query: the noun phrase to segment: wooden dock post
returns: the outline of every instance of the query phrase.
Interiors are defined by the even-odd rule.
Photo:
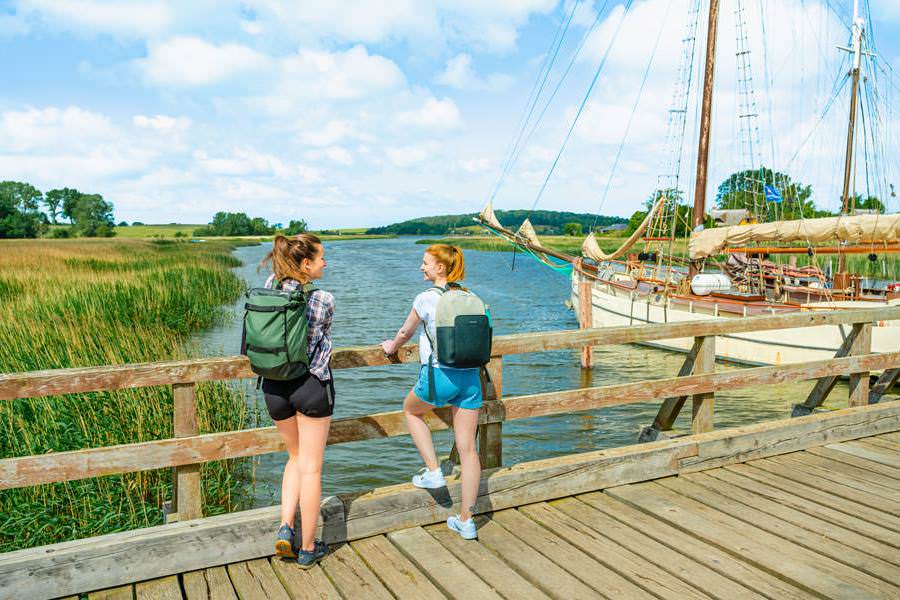
[[[692,433],[696,434],[714,430],[714,409],[715,395],[713,391],[709,393],[696,394],[692,396]],[[699,348],[694,362],[693,373],[695,375],[714,372],[715,366],[715,336],[703,336],[695,338],[695,344]]]
[[[177,514],[177,520],[183,521],[202,517],[202,497],[200,475],[200,464],[189,464],[180,466],[174,468],[173,504],[173,512]],[[175,383],[173,387],[174,405],[173,415],[174,423],[174,434],[175,438],[196,436],[199,432],[196,411],[196,389],[194,383],[181,384]]]
[[[479,457],[482,468],[494,468],[502,466],[502,422],[497,422],[478,425]],[[494,356],[485,367],[490,379],[489,383],[482,374],[482,390],[485,403],[485,409],[489,410],[490,403],[499,402],[502,398],[502,356]]]
[[[580,329],[588,329],[593,327],[592,310],[592,285],[590,281],[586,279],[582,279],[579,284],[579,323]],[[581,367],[584,369],[589,369],[593,367],[593,346],[589,344],[582,347],[581,352]]]
[[[848,406],[867,406],[869,399],[869,372],[852,373],[849,378],[849,393]],[[855,340],[849,353],[853,356],[857,356],[871,353],[872,323],[854,323],[853,330]]]

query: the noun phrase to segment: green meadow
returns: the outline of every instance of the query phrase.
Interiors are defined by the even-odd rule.
[[[222,319],[222,304],[234,301],[243,290],[243,283],[228,270],[239,263],[230,253],[234,245],[220,242],[197,244],[168,240],[112,239],[96,240],[29,240],[0,242],[0,373],[190,358],[189,343],[191,334]],[[172,470],[165,469],[0,491],[0,552],[159,524],[163,522],[162,504],[172,497]],[[165,386],[0,402],[0,458],[44,454],[173,437],[173,407],[171,386]],[[204,511],[207,516],[248,507],[252,464],[246,459],[207,463],[202,468]],[[198,417],[201,433],[241,429],[254,423],[241,394],[222,382],[198,384]]]

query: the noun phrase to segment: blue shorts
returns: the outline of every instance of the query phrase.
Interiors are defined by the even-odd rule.
[[[429,402],[429,394],[428,369],[427,365],[422,365],[419,372],[419,376],[413,391],[419,399],[436,407],[441,407],[449,404],[459,408],[475,410],[480,409],[483,403],[479,368],[459,369],[434,366],[433,371],[435,379],[435,397]]]

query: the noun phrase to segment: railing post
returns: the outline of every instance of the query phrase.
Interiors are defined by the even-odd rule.
[[[696,434],[714,430],[714,410],[715,394],[711,393],[692,395],[692,433]],[[715,336],[698,336],[695,340],[695,345],[699,349],[694,363],[693,374],[697,375],[715,372]]]
[[[579,325],[580,329],[587,329],[593,327],[592,311],[592,284],[590,280],[583,277],[579,284]],[[585,369],[593,368],[593,346],[589,344],[582,347],[581,352],[581,367]]]
[[[479,456],[482,468],[494,468],[502,466],[502,422],[482,424],[478,426]],[[482,390],[485,403],[485,410],[488,415],[495,414],[491,405],[502,398],[502,356],[494,356],[485,367],[490,379],[489,383],[482,374]]]
[[[869,397],[869,372],[852,373],[849,378],[849,393],[848,406],[852,407],[868,405]],[[853,327],[854,341],[850,351],[850,356],[856,356],[865,355],[871,353],[872,323],[854,323]]]
[[[190,464],[175,467],[174,472],[173,503],[173,512],[177,513],[178,520],[183,521],[202,517],[202,496],[200,478],[200,464]],[[174,407],[173,415],[174,423],[174,434],[176,438],[193,436],[199,434],[199,430],[196,413],[195,383],[180,384],[176,383],[173,387]]]

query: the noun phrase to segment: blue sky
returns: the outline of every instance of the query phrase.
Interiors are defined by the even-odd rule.
[[[636,0],[626,14],[622,1],[520,0],[286,2],[281,0],[211,1],[14,0],[0,3],[0,179],[27,180],[43,190],[66,186],[102,194],[116,206],[116,220],[206,223],[217,210],[241,211],[279,223],[302,217],[316,228],[382,225],[410,217],[478,211],[491,194],[519,128],[530,92],[560,24],[576,9],[546,90],[552,89],[581,41],[585,44],[555,99],[502,182],[494,203],[496,208],[531,208],[605,50],[615,41],[582,116],[537,207],[629,216],[653,190],[665,159],[666,113],[670,105],[689,0]],[[759,142],[751,157],[740,149],[735,72],[735,0],[722,0],[710,190],[731,172],[761,161],[813,185],[819,205],[836,206],[847,98],[835,100],[826,120],[818,122],[844,58],[834,45],[847,43],[849,1],[743,0],[758,109]],[[876,50],[883,69],[900,68],[900,2],[884,2],[872,7]],[[681,185],[690,192],[696,134],[692,117],[686,131]],[[898,154],[890,150],[891,161],[868,178],[892,182]],[[891,104],[899,80],[881,73],[882,99]],[[883,110],[879,121],[886,132],[895,115]],[[859,166],[855,186],[862,192],[866,170]],[[651,65],[642,93],[638,95],[648,61]],[[626,143],[612,171],[622,138]]]

